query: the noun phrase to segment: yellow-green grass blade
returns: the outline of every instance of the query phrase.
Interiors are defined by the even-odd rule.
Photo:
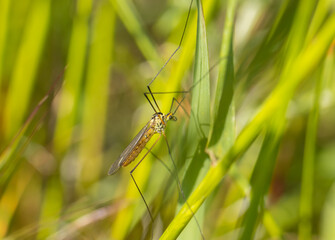
[[[314,12],[313,18],[308,29],[308,32],[306,38],[306,42],[307,42],[311,41],[314,36],[322,25],[323,21],[325,20],[330,9],[335,7],[335,5],[334,1],[330,0],[318,0],[316,8]]]
[[[233,96],[234,94],[234,87],[235,73],[234,75],[233,41],[235,21],[236,7],[238,1],[233,0],[227,2],[227,6],[226,15],[221,44],[220,56],[218,63],[219,75],[216,84],[215,96],[211,114],[210,134],[207,143],[207,148],[206,152],[211,156],[211,160],[215,162],[217,158],[221,158],[225,152],[231,147],[235,140],[235,112]],[[206,226],[206,237],[213,236],[215,235],[214,231],[218,228],[220,216],[220,214],[216,214],[217,225]],[[234,168],[234,174],[233,179],[240,185],[245,183],[244,177],[240,174],[238,169]],[[210,208],[213,206],[213,202],[220,194],[221,189],[217,189],[205,206]],[[221,202],[218,207],[224,205]]]
[[[332,239],[335,233],[335,229],[333,224],[335,220],[335,186],[334,181],[327,195],[322,214],[322,221],[321,219],[322,225],[321,229],[320,238],[322,240]]]
[[[322,208],[321,217],[320,224],[321,222],[320,231],[320,239],[322,240],[331,239],[335,233],[335,229],[333,224],[335,220],[335,183],[332,179],[332,184],[328,190],[326,198]],[[332,46],[329,50],[324,66],[322,76],[322,82],[324,82],[323,89],[334,92],[335,88],[334,81],[333,80],[335,76],[334,65],[335,67],[335,62],[334,41]],[[334,152],[334,144],[329,144],[328,149],[329,149],[329,153],[326,152],[325,156],[329,162],[333,162]],[[326,168],[330,169],[329,171],[333,172],[332,165],[325,165]],[[323,170],[321,174],[324,174]],[[324,93],[325,91],[321,92]],[[322,103],[322,101],[319,102]]]
[[[210,119],[209,117],[210,95],[210,82],[208,72],[209,72],[208,53],[208,49],[206,32],[206,28],[202,5],[201,1],[196,1],[198,9],[197,33],[196,42],[196,48],[193,79],[194,79],[192,91],[192,101],[191,105],[192,109],[192,112],[190,120],[189,135],[192,140],[192,143],[194,143],[194,136],[196,136],[195,140],[208,137]]]
[[[273,239],[282,239],[283,234],[282,231],[282,230],[275,220],[272,214],[267,210],[265,210],[263,216],[263,222],[264,226],[268,232],[270,237]]]
[[[92,0],[82,0],[78,2],[71,32],[70,44],[69,47],[67,61],[68,68],[65,74],[64,81],[65,83],[60,93],[60,102],[57,111],[57,117],[53,144],[54,144],[55,153],[61,154],[68,149],[71,143],[73,133],[73,129],[78,111],[80,103],[81,86],[82,86],[83,77],[85,70],[85,66],[87,51],[87,46],[89,31],[89,20],[92,9]]]
[[[233,53],[233,35],[237,1],[233,0],[228,1],[227,10],[221,46],[219,65],[219,74],[216,86],[216,90],[214,102],[214,106],[212,110],[211,124],[210,133],[207,146],[211,152],[212,150],[216,157],[221,158],[226,150],[233,144],[235,137],[235,123],[234,102],[233,98],[234,92],[234,67],[233,60],[234,62]]]
[[[314,90],[314,97],[313,106],[309,113],[306,134],[304,150],[302,174],[301,185],[300,202],[299,211],[300,218],[299,227],[299,239],[312,239],[312,232],[313,222],[312,224],[313,206],[314,187],[315,177],[314,179],[316,148],[316,144],[319,121],[320,104],[320,100],[323,86],[325,85],[326,77],[324,74],[328,70],[326,69],[327,65],[325,60],[323,71],[320,70],[317,78],[316,79]]]
[[[8,91],[4,113],[4,134],[6,139],[9,139],[19,129],[26,114],[29,104],[34,83],[36,78],[36,74],[40,61],[41,54],[49,27],[50,5],[51,0],[35,0],[25,26],[24,32],[21,43],[13,70],[13,74]]]
[[[3,195],[0,200],[0,237],[3,238],[6,234],[9,229],[12,219],[20,201],[24,192],[25,191],[33,176],[33,172],[28,166],[24,164],[24,168],[20,168],[11,178],[5,190]]]
[[[304,46],[305,44],[309,44],[309,43],[306,38],[307,33],[309,27],[310,19],[312,19],[314,9],[316,5],[317,1],[313,0],[306,2],[304,2],[300,1],[295,16],[289,37],[288,38],[289,41],[287,42],[288,46],[286,61],[292,61]],[[290,65],[286,63],[287,68]]]
[[[191,160],[187,165],[187,169],[182,184],[183,189],[186,199],[194,188],[204,176],[209,166],[209,161],[207,156],[204,151],[209,130],[210,118],[210,81],[208,73],[209,71],[207,38],[205,21],[203,13],[203,9],[201,1],[196,1],[198,12],[197,24],[196,47],[193,81],[191,96],[192,97],[190,123],[189,122],[187,141],[187,154],[193,156]],[[205,213],[204,207],[197,215],[199,227],[194,220],[181,236],[181,238],[188,239],[198,239],[202,230],[202,225]],[[181,198],[183,204],[185,199]]]
[[[189,198],[188,202],[194,212],[196,212],[205,200],[226,174],[231,164],[245,151],[262,129],[262,125],[266,123],[280,107],[291,99],[298,84],[317,66],[324,56],[335,36],[335,30],[333,27],[335,23],[335,15],[333,14],[328,19],[311,44],[295,58],[283,76],[283,81],[272,93],[265,102],[258,113],[242,131],[239,135],[234,145],[229,150],[225,156],[219,161],[217,165],[212,167],[208,172],[206,176]],[[180,233],[185,226],[192,217],[187,205],[184,205],[178,214],[171,223],[160,239],[175,239]]]
[[[88,69],[86,83],[83,98],[83,111],[81,131],[81,135],[82,141],[79,148],[80,166],[79,184],[89,184],[97,180],[100,175],[101,171],[102,158],[101,154],[103,147],[105,132],[106,117],[107,109],[110,69],[112,59],[111,56],[114,45],[113,37],[115,24],[114,10],[109,2],[101,2],[97,7],[95,18],[93,19],[92,42],[90,47]]]
[[[3,64],[5,57],[4,55],[6,43],[7,34],[8,24],[8,18],[10,6],[11,1],[9,0],[2,0],[4,1],[0,1],[0,86],[2,86],[3,71]],[[3,106],[3,105],[0,101],[1,106]]]
[[[247,211],[243,219],[241,228],[242,230],[239,239],[250,239],[254,238],[258,222],[261,221],[262,217],[264,213],[264,205],[263,200],[270,186],[271,180],[275,165],[278,151],[282,134],[285,129],[286,118],[285,117],[286,107],[285,105],[280,109],[278,110],[270,121],[266,123],[266,132],[265,136],[260,153],[258,157],[256,165],[254,169],[250,183],[251,184],[250,203]],[[261,209],[260,206],[263,206]]]
[[[39,226],[43,226],[45,223],[50,222],[55,219],[59,219],[61,214],[63,199],[61,184],[59,181],[59,179],[54,177],[47,180],[43,193],[43,199],[41,205],[41,212],[39,222]],[[51,235],[58,230],[58,226],[55,222],[54,224],[50,224],[43,228],[41,227],[37,232],[37,239],[46,239]]]

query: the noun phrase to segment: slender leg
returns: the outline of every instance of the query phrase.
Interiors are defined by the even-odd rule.
[[[189,118],[190,116],[186,110],[181,104],[184,100],[185,99],[185,95],[181,100],[180,102],[174,97],[172,100],[171,106],[170,109],[169,113],[170,112],[171,114],[172,110],[172,108],[175,101],[178,105],[174,111],[173,110],[173,115],[174,115],[180,106],[182,109]]]
[[[154,106],[150,100],[147,95],[151,93],[144,93],[144,95],[153,109],[156,114],[157,112],[157,111]],[[155,100],[156,105],[158,106],[156,102]]]
[[[173,172],[172,171],[165,162],[161,159],[155,154],[151,151],[150,150],[150,154],[160,162],[167,170],[170,174],[172,176],[173,176]]]
[[[223,60],[226,58],[222,58],[217,62],[210,68],[209,72],[206,73],[198,80],[186,91],[177,91],[159,92],[152,92],[150,88],[150,84],[155,80],[158,75],[169,61],[170,59],[173,55],[169,58],[169,59],[164,65],[163,67],[158,73],[151,81],[147,87],[149,91],[150,92],[145,92],[144,94],[149,103],[155,112],[157,113],[156,109],[150,100],[148,96],[149,95],[151,96],[154,101],[155,104],[159,111],[160,113],[160,108],[159,108],[157,103],[154,97],[154,95],[163,94],[170,94],[181,93],[185,94],[187,93],[191,93],[194,88],[201,82],[203,78],[207,76],[212,70],[214,68]],[[177,109],[173,112],[175,113],[177,110]],[[180,103],[185,99],[183,98],[181,102]],[[170,110],[171,111],[172,107]]]
[[[130,172],[130,175],[135,185],[141,196],[141,197],[145,204],[151,220],[152,224],[154,223],[154,219],[152,215],[148,205],[144,197],[144,196],[141,191],[133,175],[133,173],[139,165],[144,159],[157,143],[160,138],[160,135],[157,140],[154,143],[148,150],[146,153],[142,158],[135,166]],[[153,230],[152,232],[152,240],[153,238]]]
[[[154,105],[150,100],[148,96],[148,95],[152,96],[158,94],[156,95],[161,94],[172,94],[179,93],[183,93],[185,94],[190,92],[188,91],[172,91],[168,92],[145,92],[144,95],[155,112],[157,113],[157,111],[155,107],[154,106]],[[154,102],[157,107],[160,113],[160,110],[157,103],[156,104],[156,100],[154,98]],[[181,102],[183,101],[185,97],[184,96]]]
[[[181,185],[181,183],[178,176],[178,170],[174,161],[172,155],[169,144],[168,142],[165,134],[163,134],[168,150],[170,158],[173,164],[175,174],[175,178],[180,192],[182,197],[189,209],[194,219],[195,220],[201,235],[203,240],[205,240],[205,238],[200,226],[200,225],[193,211],[188,203]],[[171,174],[171,171],[170,172]]]
[[[191,0],[185,24],[181,38],[178,46],[168,59],[157,73],[150,82],[147,86],[147,90],[148,89],[151,96],[156,106],[159,111],[160,112],[161,112],[159,107],[150,88],[150,86],[161,72],[173,57],[180,48],[185,34],[189,19],[192,6],[193,2],[193,0]],[[150,103],[152,107],[154,106]],[[148,97],[147,99],[149,100]]]

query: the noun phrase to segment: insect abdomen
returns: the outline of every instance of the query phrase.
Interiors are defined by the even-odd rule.
[[[124,167],[128,165],[133,161],[136,159],[136,158],[140,153],[146,145],[148,141],[149,141],[155,132],[154,131],[152,128],[149,128],[143,136],[138,142],[136,146],[134,147],[132,151],[128,157],[122,164],[123,168]]]

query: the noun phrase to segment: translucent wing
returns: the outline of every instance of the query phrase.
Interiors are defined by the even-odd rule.
[[[140,130],[140,131],[134,138],[131,142],[121,154],[117,160],[113,163],[109,170],[108,175],[111,175],[116,173],[122,165],[125,160],[126,162],[126,160],[134,148],[145,133],[148,130],[150,121]]]

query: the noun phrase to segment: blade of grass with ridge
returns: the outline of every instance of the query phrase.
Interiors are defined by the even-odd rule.
[[[184,177],[182,185],[186,198],[188,197],[195,187],[203,177],[209,168],[210,162],[205,152],[204,152],[209,130],[210,118],[210,87],[209,76],[207,73],[209,72],[208,53],[206,30],[202,6],[201,1],[196,1],[198,9],[198,17],[196,47],[194,70],[193,80],[194,79],[192,92],[191,115],[188,131],[187,144],[187,154],[193,156],[191,160],[187,165],[187,170]],[[181,238],[190,239],[200,239],[200,233],[196,224],[192,222],[189,228],[182,234]],[[204,216],[204,208],[201,214],[196,216],[201,227]],[[193,213],[189,210],[188,210],[191,214]]]
[[[233,95],[234,95],[234,78],[233,40],[234,22],[235,18],[237,1],[233,0],[228,1],[227,10],[222,40],[220,55],[219,75],[217,81],[214,105],[212,112],[211,125],[209,137],[207,144],[208,151],[213,151],[215,157],[221,158],[226,150],[233,144],[235,137],[235,119]]]

